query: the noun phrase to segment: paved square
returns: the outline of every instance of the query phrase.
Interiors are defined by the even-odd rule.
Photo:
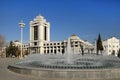
[[[7,69],[8,65],[17,61],[21,61],[19,59],[13,58],[0,58],[0,80],[42,80],[40,79],[39,79],[36,77],[25,75],[20,74],[12,72]]]

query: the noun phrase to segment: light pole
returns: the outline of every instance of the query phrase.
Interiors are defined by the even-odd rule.
[[[25,25],[26,24],[21,21],[19,24],[21,31],[21,50],[20,59],[23,59],[22,49],[22,45],[23,33],[23,28]]]
[[[94,49],[95,47],[94,51],[96,55],[97,53],[97,40],[95,38],[95,44],[94,42],[95,46]]]

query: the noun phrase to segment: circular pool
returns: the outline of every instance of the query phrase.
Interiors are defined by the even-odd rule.
[[[48,55],[37,54],[33,54],[31,55],[30,55],[22,61],[21,62],[17,62],[8,66],[8,68],[12,71],[23,74],[36,76],[46,80],[52,80],[56,79],[61,80],[115,80],[120,79],[120,59],[114,56],[110,56],[94,55],[87,54],[82,56],[83,55],[78,54],[74,54],[70,60],[71,61],[69,64],[65,55],[54,55],[46,54]]]

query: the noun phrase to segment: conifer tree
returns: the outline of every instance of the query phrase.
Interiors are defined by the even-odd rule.
[[[13,56],[18,57],[20,54],[19,48],[16,46],[15,47],[12,41],[10,41],[10,45],[6,48],[6,57],[12,57]]]
[[[118,55],[117,55],[120,59],[120,50],[119,48]]]
[[[97,43],[97,56],[100,50],[101,54],[103,50],[103,47],[101,37],[99,33]]]

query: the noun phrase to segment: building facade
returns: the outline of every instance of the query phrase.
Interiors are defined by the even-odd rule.
[[[84,50],[84,53],[92,53],[93,52],[93,48],[92,44],[91,44],[88,42],[80,39],[77,35],[74,34],[69,37],[71,44],[71,46],[73,53],[82,53],[82,50]],[[44,43],[44,53],[47,54],[49,53],[54,54],[64,54],[66,52],[67,48],[68,41],[66,40],[63,41],[49,42]]]
[[[44,44],[45,42],[49,42],[50,40],[50,23],[46,21],[46,19],[42,16],[41,15],[37,16],[33,21],[30,21],[30,47],[32,52],[34,53],[38,52],[36,53],[43,53],[44,49]]]
[[[104,53],[107,55],[113,55],[117,56],[118,52],[120,48],[120,43],[119,39],[116,38],[116,37],[112,37],[108,39],[104,41],[103,40]]]
[[[37,16],[33,21],[30,21],[30,52],[33,53],[49,54],[64,54],[66,51],[67,44],[67,40],[60,41],[50,42],[50,23],[46,21],[46,19],[42,16],[41,15]],[[87,52],[91,53],[92,52],[94,48],[92,44],[91,45],[88,41],[82,40],[76,35],[74,34],[69,37],[70,38],[71,46],[73,50],[74,53],[82,53],[84,49],[84,53],[89,53]]]

